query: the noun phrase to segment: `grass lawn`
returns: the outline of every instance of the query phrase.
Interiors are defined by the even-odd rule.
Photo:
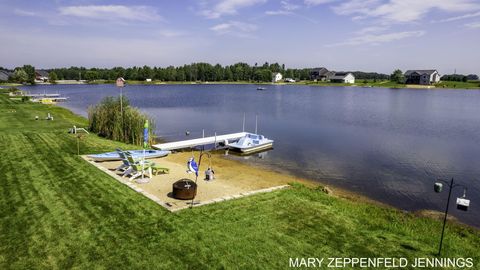
[[[76,138],[65,131],[75,124],[81,128],[87,121],[62,108],[9,100],[6,95],[0,95],[0,269],[62,269],[69,268],[92,269],[192,269],[225,268],[260,269],[288,268],[289,257],[408,257],[431,257],[436,252],[442,222],[426,218],[419,218],[394,209],[333,197],[317,189],[296,185],[290,189],[233,200],[183,211],[173,214],[99,171],[76,155]],[[480,256],[479,230],[449,223],[444,242],[444,257],[473,257],[478,268]],[[100,152],[128,146],[90,135],[81,142],[81,153]],[[44,118],[49,111],[55,121],[34,120],[35,115]]]
[[[315,82],[302,82],[307,85],[318,86],[348,86],[367,87],[372,87],[393,88],[404,88],[407,86],[404,84],[400,84],[386,80],[380,80],[376,81],[372,80],[366,80],[358,79],[360,80],[356,80],[354,84],[342,83],[322,82],[323,81]]]
[[[437,88],[450,88],[469,89],[480,89],[480,81],[469,81],[465,82],[447,81],[442,81],[434,85]]]

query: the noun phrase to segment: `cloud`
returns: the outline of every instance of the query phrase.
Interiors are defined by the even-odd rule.
[[[163,37],[169,38],[185,36],[187,33],[182,31],[172,30],[166,30],[168,29],[159,31],[159,34]]]
[[[388,29],[388,27],[386,26],[368,26],[370,27],[366,27],[356,32],[357,35],[361,35],[371,33],[375,33],[381,32]]]
[[[476,17],[480,16],[480,11],[478,12],[466,14],[459,16],[452,17],[440,20],[434,21],[432,22],[448,22],[460,20],[469,18]]]
[[[237,21],[229,21],[231,22],[218,24],[209,29],[220,35],[226,35],[224,34],[232,35],[238,37],[253,37],[249,34],[257,29],[257,26],[252,24],[245,23]]]
[[[266,0],[220,0],[210,9],[203,9],[200,14],[208,18],[212,19],[219,18],[225,15],[232,15],[237,14],[239,9],[259,4],[262,4],[266,2]]]
[[[337,0],[304,0],[304,3],[308,6],[312,6],[324,4],[339,1]]]
[[[366,44],[373,45],[377,45],[382,43],[386,43],[407,38],[414,37],[419,37],[424,35],[426,31],[406,31],[402,32],[397,32],[374,35],[373,34],[363,35],[359,35],[351,38],[343,42],[331,44],[326,45],[326,47],[349,46],[362,45]]]
[[[284,10],[274,10],[276,11],[269,10],[271,11],[266,11],[265,14],[268,15],[273,15],[271,16],[278,15],[288,15],[293,14],[292,12]]]
[[[27,16],[34,17],[39,15],[36,12],[30,11],[19,9],[15,9],[14,12],[14,14],[21,16]]]
[[[362,16],[366,18],[372,17],[381,19],[383,23],[403,23],[414,22],[422,19],[425,15],[433,10],[440,10],[446,12],[465,12],[480,9],[480,4],[479,4],[472,0],[424,0],[420,1],[416,0],[391,0],[385,3],[378,0],[350,0],[332,8],[336,13],[342,15],[353,15]]]
[[[474,22],[465,24],[466,27],[475,29],[480,28],[480,21],[476,21],[478,22]]]
[[[294,13],[292,12],[300,8],[300,6],[298,5],[293,4],[288,1],[281,1],[281,8],[278,10],[274,10],[266,11],[265,14],[268,15],[290,15]]]
[[[87,5],[85,6],[72,6],[60,7],[59,10],[60,14],[66,16],[71,16],[90,19],[111,20],[143,21],[144,22],[160,20],[161,16],[157,14],[155,10],[150,7],[144,6],[134,6],[112,5]]]
[[[293,4],[288,1],[281,1],[281,5],[283,10],[289,11],[293,11],[298,9],[301,7],[298,5]]]

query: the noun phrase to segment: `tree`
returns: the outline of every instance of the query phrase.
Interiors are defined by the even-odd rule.
[[[397,69],[390,75],[390,79],[392,82],[401,83],[405,83],[405,77],[402,71],[398,69]]]
[[[27,76],[27,82],[34,85],[36,76],[35,72],[35,68],[33,66],[29,65],[25,65],[21,68],[26,72]]]
[[[58,77],[56,73],[52,71],[52,72],[49,73],[49,81],[50,83],[55,84],[58,79]]]
[[[97,71],[94,71],[90,70],[86,72],[84,76],[84,79],[88,81],[93,81],[97,79],[98,78],[98,74]]]
[[[17,68],[14,73],[12,77],[13,82],[24,83],[28,81],[28,74],[21,68]]]

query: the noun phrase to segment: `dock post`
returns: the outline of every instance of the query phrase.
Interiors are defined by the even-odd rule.
[[[246,115],[244,111],[243,119],[242,132],[245,132],[245,117]]]

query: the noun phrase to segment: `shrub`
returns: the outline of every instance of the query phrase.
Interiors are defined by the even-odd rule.
[[[97,105],[89,107],[88,111],[89,129],[100,136],[110,139],[138,145],[142,145],[143,141],[143,130],[145,121],[149,120],[150,129],[149,130],[150,135],[149,138],[153,138],[153,131],[155,127],[154,121],[145,114],[141,113],[138,109],[130,106],[127,98],[123,96],[122,98],[123,106],[123,118],[122,116],[120,102],[120,98],[110,97],[106,97]]]

